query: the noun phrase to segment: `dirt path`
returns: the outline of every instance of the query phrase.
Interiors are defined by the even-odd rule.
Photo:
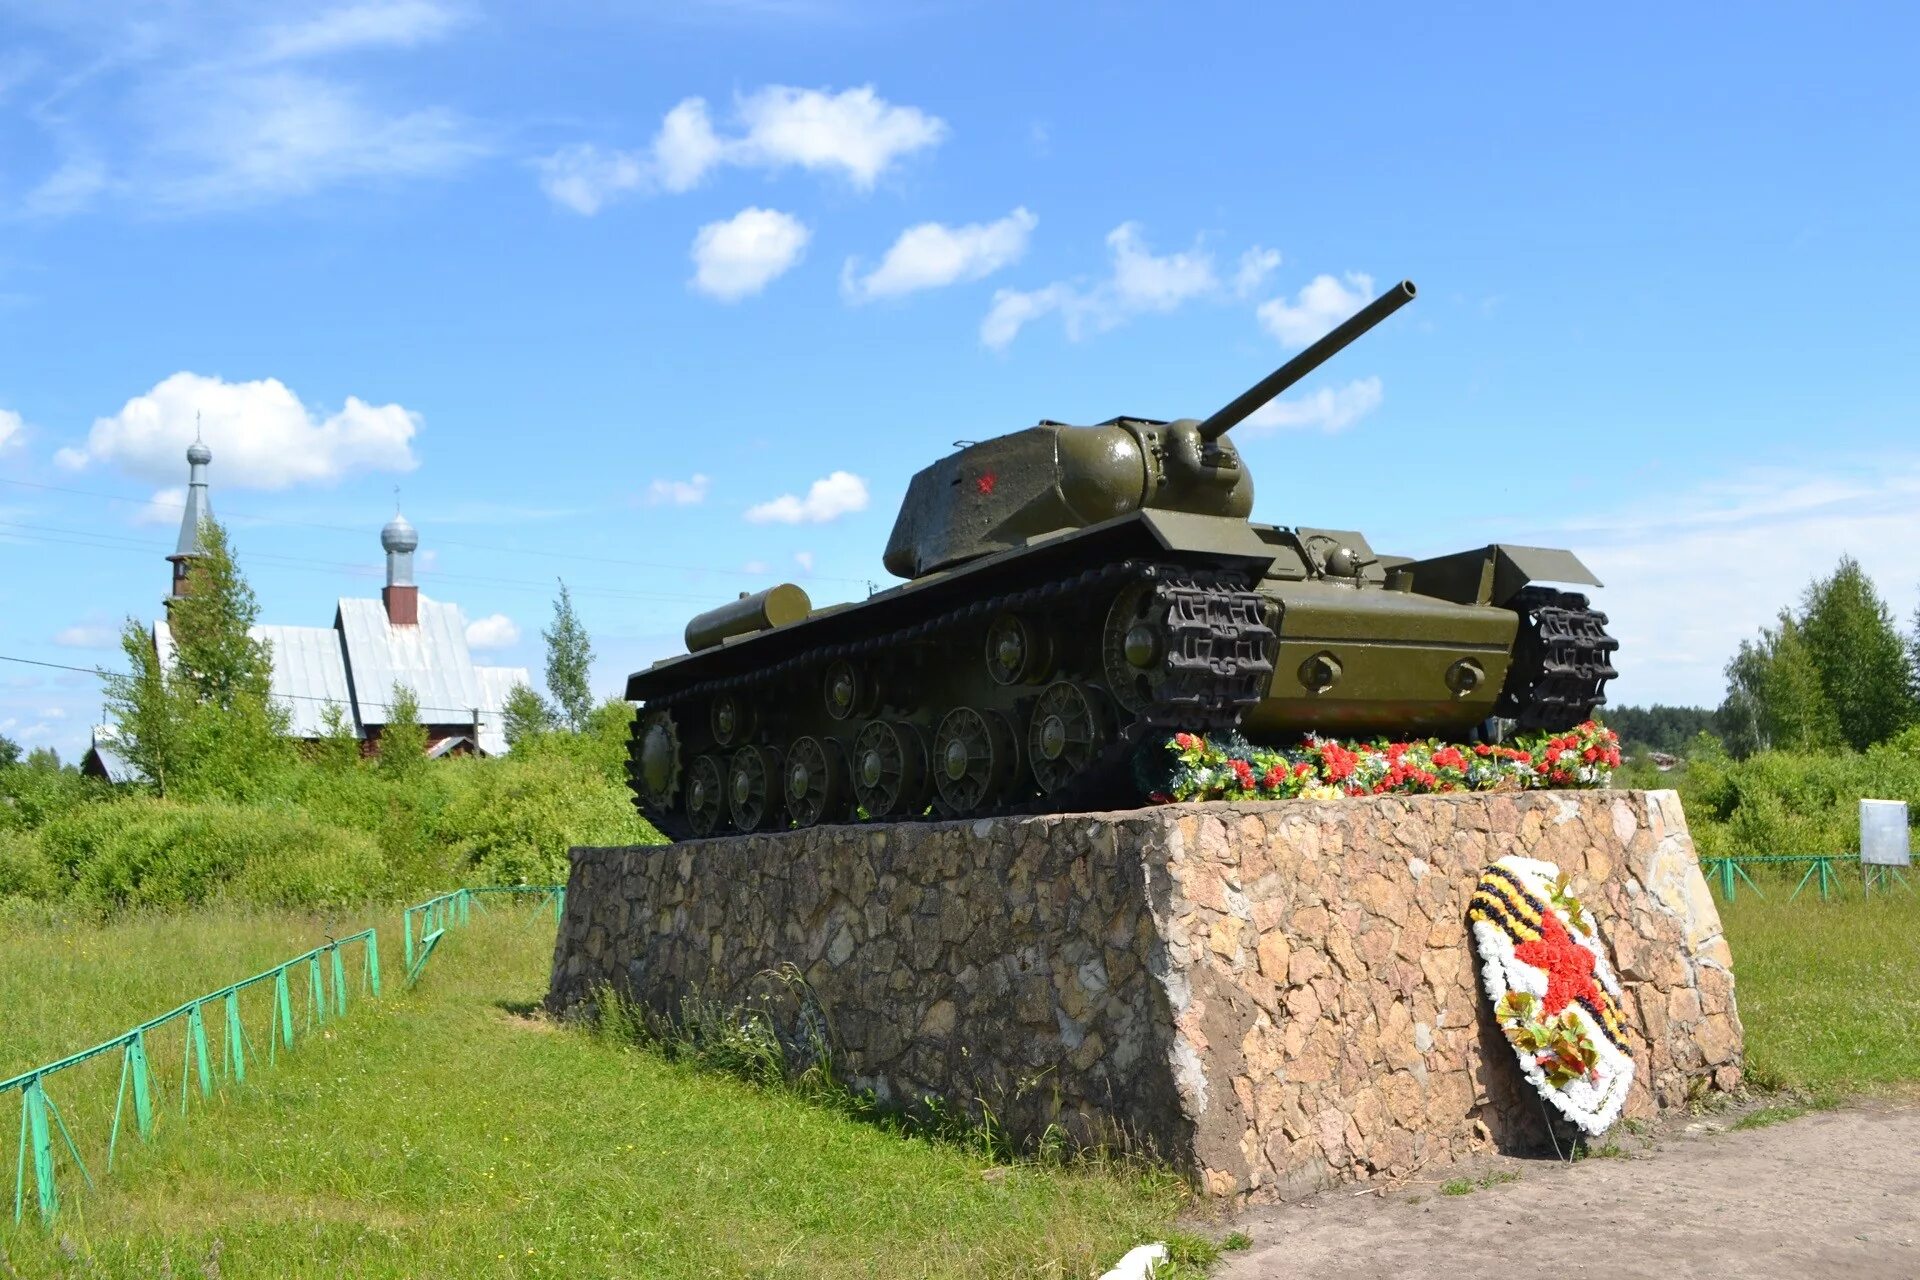
[[[1920,1102],[1863,1102],[1762,1128],[1722,1133],[1699,1124],[1626,1157],[1585,1160],[1571,1167],[1548,1161],[1504,1159],[1448,1172],[1448,1176],[1521,1175],[1459,1196],[1440,1195],[1437,1181],[1375,1195],[1337,1189],[1296,1204],[1250,1211],[1238,1224],[1255,1242],[1213,1273],[1220,1280],[1284,1277],[1391,1277],[1395,1280],[1472,1276],[1525,1278],[1529,1276],[1739,1280],[1748,1277],[1824,1280],[1829,1277],[1907,1280],[1920,1275]]]

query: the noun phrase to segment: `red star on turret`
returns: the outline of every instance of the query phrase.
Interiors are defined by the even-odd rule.
[[[1541,939],[1516,945],[1514,955],[1522,962],[1545,970],[1548,976],[1548,985],[1543,1001],[1544,1012],[1549,1015],[1557,1014],[1576,998],[1584,997],[1597,1004],[1599,1000],[1599,992],[1593,980],[1595,961],[1592,953],[1574,941],[1557,917],[1550,910],[1542,915]]]
[[[997,476],[993,471],[980,473],[976,479],[976,486],[978,493],[982,496],[992,496],[997,482]]]

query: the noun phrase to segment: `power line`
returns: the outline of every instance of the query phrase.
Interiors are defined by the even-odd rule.
[[[543,558],[551,560],[567,560],[678,572],[707,573],[760,579],[769,575],[748,570],[672,564],[592,555],[576,551],[560,552],[502,546],[435,537],[437,545]],[[7,478],[0,478],[0,483],[145,507],[150,506],[184,510],[183,504]],[[365,536],[365,528],[258,515],[227,508],[223,502],[222,507],[228,515],[261,524],[311,528]],[[811,574],[816,581],[858,582],[862,580],[843,576]]]
[[[89,668],[0,654],[0,661],[4,661],[94,676],[102,680],[131,678],[125,672],[113,671],[100,667]],[[345,709],[352,709],[338,699],[317,696],[286,693],[270,693],[271,698],[307,701],[341,706]],[[469,717],[485,709],[473,707],[457,708],[416,705],[416,711],[442,712],[465,717]],[[395,704],[354,697],[351,701],[361,706],[378,707],[391,711]]]

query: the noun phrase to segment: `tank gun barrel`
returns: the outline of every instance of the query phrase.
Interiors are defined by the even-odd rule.
[[[1417,294],[1411,280],[1402,280],[1318,340],[1203,421],[1197,429],[1200,439],[1212,443],[1263,405],[1288,389],[1350,343],[1385,319]]]

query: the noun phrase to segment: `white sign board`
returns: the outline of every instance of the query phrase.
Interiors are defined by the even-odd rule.
[[[1860,804],[1861,860],[1863,865],[1907,867],[1911,862],[1907,803],[1903,801],[1861,799]]]

